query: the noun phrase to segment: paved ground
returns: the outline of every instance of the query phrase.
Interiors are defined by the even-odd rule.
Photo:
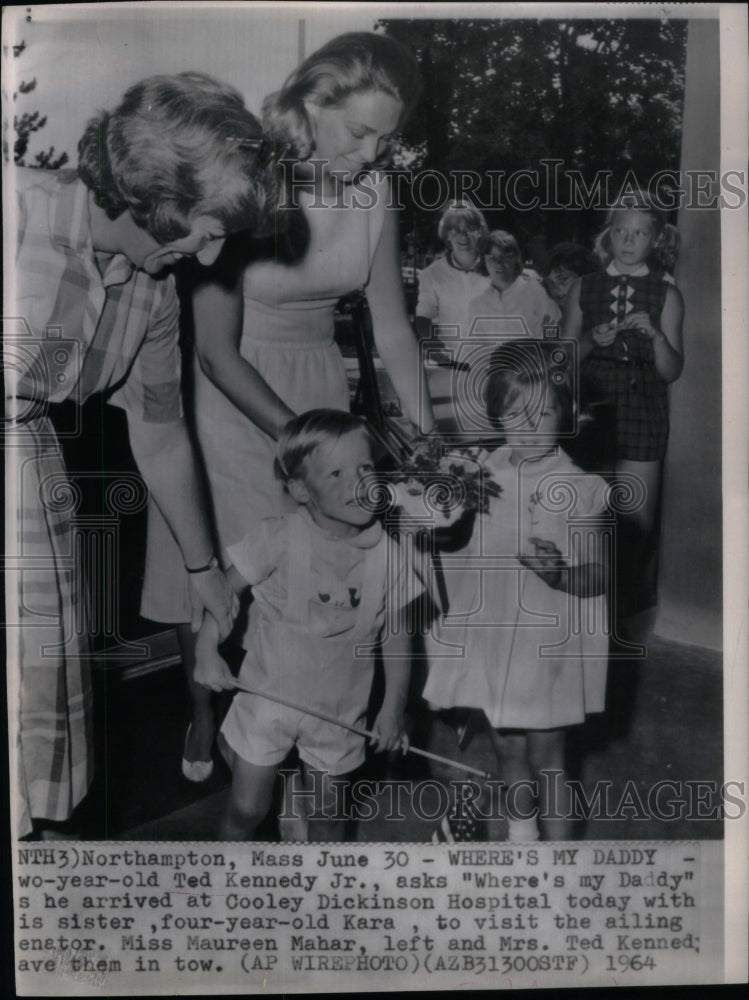
[[[678,782],[664,788],[661,805],[675,798],[677,787],[685,801],[699,793],[697,782],[722,782],[722,683],[720,655],[702,650],[653,641],[643,662],[615,661],[610,665],[607,712],[570,731],[568,743],[569,771],[590,803],[597,788],[606,794],[609,808],[618,818],[594,814],[576,833],[586,839],[704,839],[721,837],[721,825],[716,819],[688,818],[688,805],[675,808],[675,819],[654,818],[647,799],[659,782]],[[88,838],[144,840],[214,840],[228,788],[229,773],[219,760],[211,780],[200,786],[189,784],[180,774],[180,760],[188,709],[179,665],[132,681],[100,680],[97,740],[99,765],[97,782],[82,820]],[[352,836],[362,841],[429,841],[438,823],[417,816],[412,806],[414,787],[420,782],[424,813],[439,812],[440,803],[434,782],[461,779],[461,772],[435,765],[427,766],[409,755],[404,761],[373,757],[360,776],[380,782],[377,817],[359,824]],[[478,731],[464,753],[457,748],[454,730],[415,701],[413,743],[485,771],[497,770],[487,733]],[[498,840],[506,834],[503,821],[493,821],[482,834]],[[387,818],[393,801],[399,804],[402,819]],[[271,821],[264,832],[269,839],[276,835]]]

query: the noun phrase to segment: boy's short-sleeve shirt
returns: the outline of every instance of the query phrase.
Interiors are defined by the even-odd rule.
[[[319,528],[305,510],[301,509],[298,514],[264,519],[237,544],[229,546],[227,550],[231,563],[252,588],[254,612],[271,621],[282,621],[288,617],[289,573],[301,571],[294,564],[294,553],[290,544],[290,517],[300,517],[311,544],[311,591],[308,596],[309,627],[313,635],[325,638],[342,637],[355,630],[368,550],[381,543],[387,547],[386,572],[382,597],[371,633],[373,639],[380,633],[388,615],[393,615],[420,596],[424,588],[416,572],[408,548],[387,535],[379,522],[375,522],[351,540],[333,536]],[[303,609],[293,609],[294,616],[298,617]]]

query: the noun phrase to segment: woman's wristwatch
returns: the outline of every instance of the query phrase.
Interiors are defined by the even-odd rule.
[[[186,565],[185,566],[187,573],[192,575],[206,572],[211,570],[215,570],[220,568],[217,557],[213,555],[208,563],[199,567],[192,568]]]

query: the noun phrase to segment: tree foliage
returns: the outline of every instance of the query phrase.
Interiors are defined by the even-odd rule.
[[[686,42],[686,20],[595,19],[577,20],[387,20],[379,22],[386,32],[409,46],[419,59],[424,81],[424,97],[403,135],[416,167],[444,171],[475,169],[485,178],[478,193],[488,203],[488,171],[501,169],[508,173],[536,168],[543,159],[562,160],[561,171],[576,170],[591,182],[598,171],[612,171],[614,182],[621,182],[631,169],[644,185],[656,171],[679,168]],[[571,236],[569,214],[546,212],[515,220],[522,228],[554,231],[558,237]],[[574,212],[576,229],[590,229],[591,219]],[[495,225],[507,219],[490,219]]]
[[[54,146],[35,154],[34,162],[27,164],[25,160],[31,136],[41,130],[47,124],[47,115],[42,116],[39,111],[23,112],[13,116],[13,126],[16,135],[13,146],[13,161],[20,166],[30,166],[55,170],[68,163],[68,154],[63,152],[56,156]],[[35,91],[37,82],[34,78],[28,81],[20,81],[17,89],[12,96],[14,103],[20,97]],[[16,59],[26,50],[26,44],[23,40],[18,44],[13,46],[13,55]],[[3,139],[3,157],[7,163],[9,157],[8,142]]]

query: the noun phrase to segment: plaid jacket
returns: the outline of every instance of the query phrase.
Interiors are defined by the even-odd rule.
[[[17,354],[16,364],[8,366],[16,384],[5,386],[8,394],[57,402],[71,398],[82,404],[91,394],[115,389],[109,401],[127,410],[130,419],[151,422],[171,421],[181,416],[180,387],[179,308],[173,276],[160,281],[135,268],[123,254],[116,254],[104,264],[97,260],[89,231],[88,190],[71,171],[50,172],[18,168],[16,182],[18,201],[16,257],[10,301],[4,315],[16,317],[5,346]]]
[[[88,189],[71,173],[18,169],[14,179],[18,198],[15,267],[6,286],[5,337],[6,404],[13,418],[6,428],[6,489],[10,526],[7,536],[6,584],[9,598],[8,677],[12,745],[16,752],[13,780],[16,834],[23,835],[31,831],[31,818],[65,821],[89,789],[93,768],[89,633],[82,565],[77,554],[84,541],[75,520],[75,489],[68,482],[59,447],[44,404],[72,399],[80,403],[96,392],[110,392],[110,401],[127,410],[129,422],[171,422],[181,417],[178,303],[173,277],[160,282],[138,270],[122,254],[98,260],[89,234]],[[114,581],[99,580],[99,586],[114,586]],[[12,616],[13,594],[18,614]]]

